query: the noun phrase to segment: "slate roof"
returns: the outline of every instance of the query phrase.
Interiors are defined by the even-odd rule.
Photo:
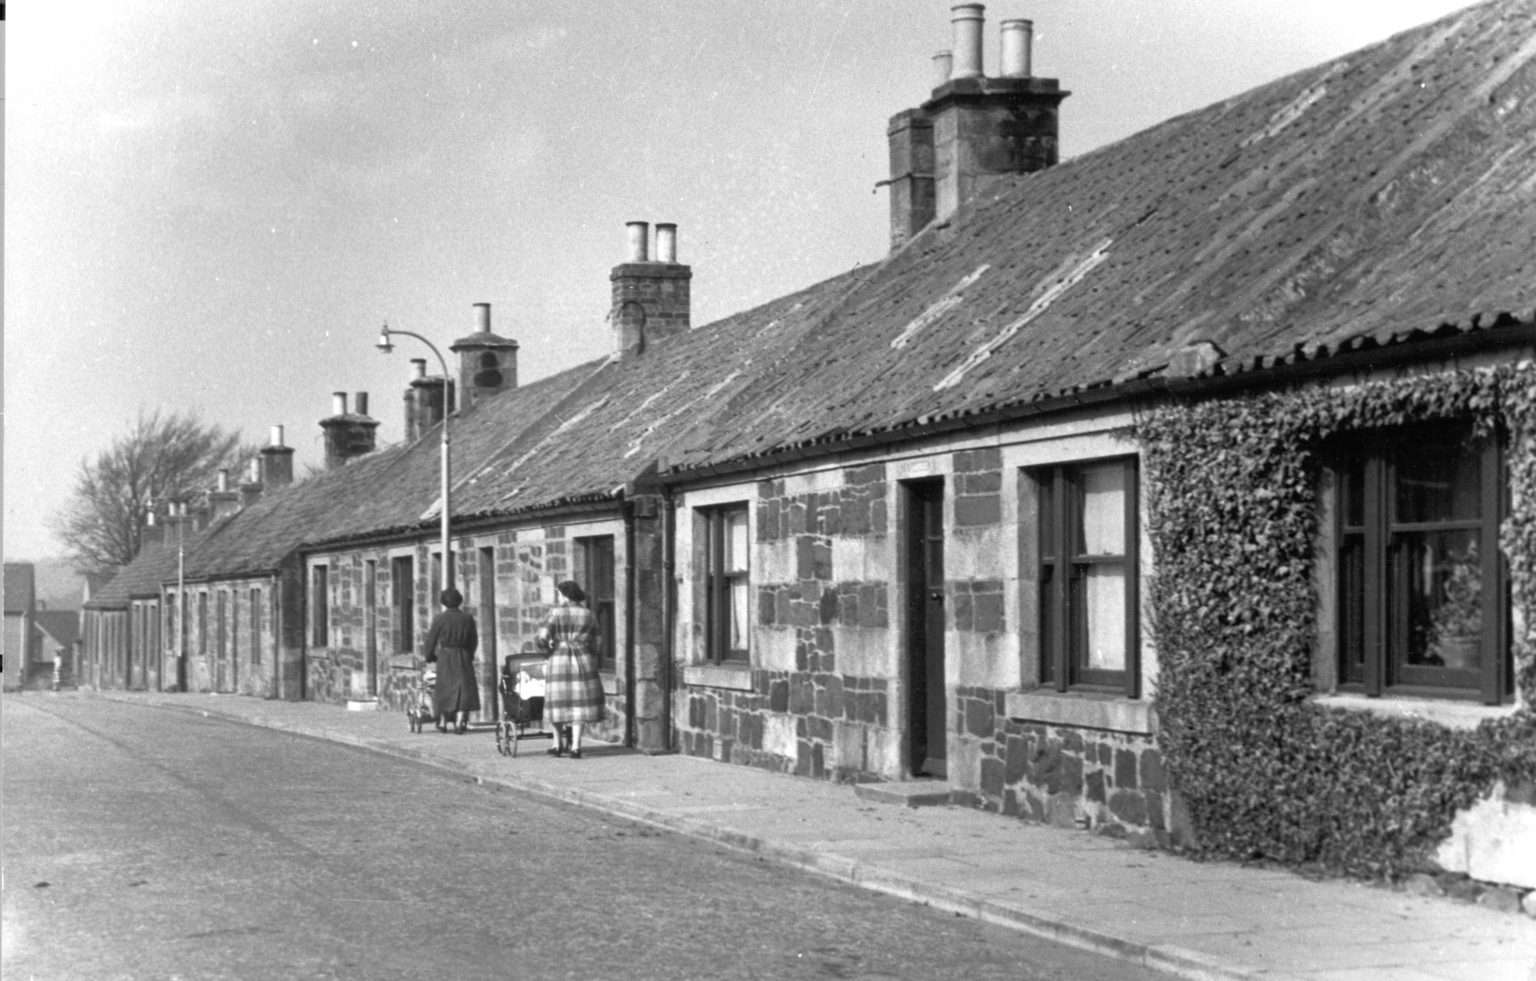
[[[57,645],[67,648],[71,648],[80,635],[80,612],[75,610],[39,610],[36,615],[35,622]]]
[[[1493,333],[1536,312],[1536,15],[1533,0],[1506,0],[1461,13],[1164,124],[1046,171],[1008,182],[879,262],[649,347],[638,357],[597,360],[486,399],[452,418],[455,521],[503,517],[582,502],[614,501],[651,470],[677,474],[790,450],[835,449],[853,439],[1091,391],[1111,393],[1189,373],[1187,351],[1211,352],[1217,361],[1194,359],[1195,375],[1262,371],[1288,360],[1322,358],[1362,345],[1405,344],[1437,331]],[[436,526],[439,444],[436,429],[414,443],[390,447],[265,497],[212,530],[189,558],[189,576],[231,576],[272,570],[297,548],[431,531]]]
[[[1399,343],[1439,330],[1478,331],[1536,315],[1536,4],[1509,0],[1474,8],[1166,123],[1048,170],[1015,180],[912,240],[850,294],[775,370],[758,375],[673,464],[696,467],[871,434],[1179,373],[1180,351],[1201,347],[1223,357],[1209,372],[1234,374],[1365,345]]]
[[[146,543],[132,561],[120,568],[116,575],[83,605],[85,609],[104,610],[125,608],[130,599],[158,595],[160,584],[167,581],[174,582],[177,574],[178,551],[174,539],[170,542]],[[189,554],[199,538],[195,535],[188,535],[185,548]]]
[[[798,340],[816,327],[820,318],[864,273],[856,270],[746,312],[654,344],[638,356],[591,365],[587,377],[545,416],[505,445],[464,487],[456,511],[480,515],[507,515],[568,501],[611,499],[687,440],[696,427],[714,418],[755,376],[774,369],[776,360],[791,355]]]

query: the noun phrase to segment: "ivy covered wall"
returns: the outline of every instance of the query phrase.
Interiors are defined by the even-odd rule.
[[[1170,783],[1187,806],[1200,849],[1214,855],[1318,865],[1357,875],[1394,877],[1427,867],[1434,845],[1448,834],[1454,814],[1488,793],[1499,779],[1518,786],[1536,779],[1536,495],[1536,369],[1529,362],[1341,387],[1314,388],[1164,407],[1139,420],[1156,569],[1148,604],[1161,667],[1155,698]],[[1319,539],[1320,449],[1330,436],[1440,419],[1472,419],[1479,433],[1499,432],[1506,441],[1512,502],[1499,534],[1512,585],[1517,711],[1467,729],[1318,705],[1312,667],[1319,604],[1313,564]]]

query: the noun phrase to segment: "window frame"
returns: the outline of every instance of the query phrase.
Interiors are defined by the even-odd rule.
[[[705,660],[713,664],[750,664],[751,638],[751,547],[752,543],[751,510],[747,501],[698,508],[704,538],[702,579],[704,592],[704,618]],[[740,515],[746,525],[746,554],[739,569],[724,569],[726,532],[734,515]],[[742,626],[742,638],[747,646],[730,648],[731,594],[739,582],[745,588],[747,608]]]
[[[261,604],[262,592],[261,587],[251,587],[249,591],[249,636],[250,652],[249,663],[259,667],[262,662],[262,651],[261,636],[262,614]]]
[[[1513,660],[1510,639],[1511,598],[1509,577],[1499,544],[1499,527],[1510,506],[1504,441],[1500,433],[1476,434],[1470,420],[1444,420],[1342,435],[1330,447],[1329,464],[1333,479],[1332,507],[1334,635],[1332,666],[1338,690],[1375,698],[1401,695],[1450,700],[1476,700],[1488,705],[1502,705],[1513,692]],[[1403,569],[1392,562],[1394,536],[1474,532],[1478,546],[1479,584],[1493,584],[1480,595],[1479,667],[1464,670],[1408,663],[1403,624],[1394,624],[1392,591],[1405,589]],[[1424,444],[1454,433],[1475,453],[1479,479],[1477,517],[1400,522],[1395,513],[1398,455],[1421,452]],[[1359,525],[1352,522],[1349,512],[1351,470],[1360,463],[1362,511]],[[1350,575],[1348,547],[1352,539],[1360,539],[1358,581]],[[1358,651],[1349,616],[1360,609]]]
[[[415,563],[413,555],[399,555],[390,557],[391,632],[396,653],[408,653],[414,650],[415,598]]]
[[[311,627],[310,638],[312,647],[321,648],[329,646],[329,623],[330,613],[329,590],[329,568],[327,564],[315,564],[311,570]]]
[[[1037,507],[1036,573],[1038,612],[1038,684],[1060,692],[1079,691],[1119,694],[1131,699],[1140,698],[1140,633],[1139,612],[1140,566],[1139,459],[1135,454],[1084,459],[1030,468],[1026,471],[1035,484]],[[1087,667],[1087,649],[1076,649],[1074,625],[1080,611],[1074,608],[1073,586],[1094,566],[1112,566],[1123,568],[1124,667],[1115,671]],[[1082,510],[1082,475],[1086,469],[1116,464],[1122,468],[1124,492],[1122,526],[1124,539],[1121,553],[1069,554],[1067,544]]]

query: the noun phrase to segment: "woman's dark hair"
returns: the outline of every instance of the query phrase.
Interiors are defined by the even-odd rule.
[[[462,594],[456,589],[451,587],[441,592],[440,601],[445,608],[457,609],[462,605],[463,599]]]
[[[579,603],[586,601],[586,594],[578,583],[572,580],[566,580],[557,584],[556,589],[570,601]]]

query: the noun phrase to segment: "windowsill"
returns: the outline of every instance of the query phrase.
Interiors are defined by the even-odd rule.
[[[1036,691],[1010,692],[1005,694],[1005,713],[1011,720],[1148,735],[1157,732],[1157,714],[1150,702],[1107,693]]]
[[[1409,718],[1433,722],[1454,729],[1474,729],[1484,720],[1499,719],[1513,714],[1519,709],[1517,704],[1490,706],[1473,702],[1408,696],[1369,697],[1351,692],[1315,695],[1312,702],[1328,709],[1360,711],[1384,717]]]
[[[750,664],[697,664],[683,666],[683,681],[686,686],[729,689],[747,691],[753,690]]]

